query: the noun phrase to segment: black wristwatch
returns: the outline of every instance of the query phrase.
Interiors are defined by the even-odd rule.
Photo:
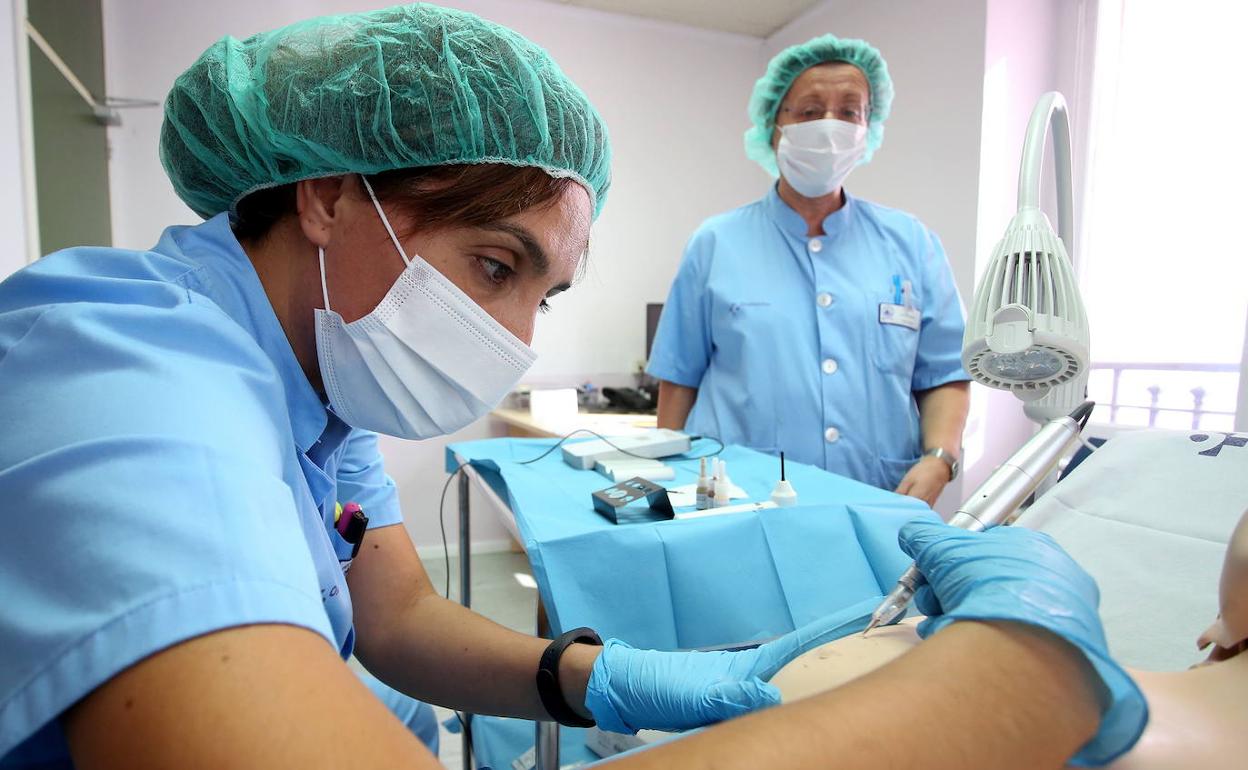
[[[544,708],[555,721],[562,725],[572,727],[591,727],[595,725],[594,720],[581,717],[566,701],[559,681],[559,664],[563,653],[571,644],[580,643],[602,646],[602,640],[591,628],[582,627],[568,631],[551,642],[541,657],[536,677],[537,690]]]

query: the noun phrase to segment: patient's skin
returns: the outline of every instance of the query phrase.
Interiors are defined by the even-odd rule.
[[[1224,768],[1243,768],[1248,761],[1248,655],[1240,654],[1226,661],[1200,666],[1183,672],[1130,672],[1146,695],[1150,709],[1150,722],[1140,741],[1133,750],[1109,766],[1117,770],[1142,770],[1186,768],[1201,770],[1220,770]]]
[[[1242,769],[1248,762],[1248,654],[1239,654],[1226,661],[1207,664],[1183,672],[1149,672],[1129,670],[1149,701],[1150,723],[1134,750],[1108,766],[1117,770],[1201,770]],[[887,663],[921,642],[915,631],[916,617],[894,626],[874,630],[865,638],[858,633],[811,650],[788,664],[770,680],[780,689],[784,702],[796,700],[842,685]]]
[[[921,618],[911,618],[895,625],[877,628],[866,637],[859,634],[853,634],[811,650],[789,662],[769,681],[780,690],[784,702],[797,700],[840,686],[883,666],[903,654],[919,642],[915,627]]]
[[[1230,541],[1219,588],[1221,612],[1218,621],[1200,636],[1199,646],[1214,645],[1207,662],[1184,672],[1129,671],[1146,696],[1150,710],[1149,725],[1135,748],[1108,767],[1118,770],[1217,770],[1248,767],[1248,536],[1248,513],[1243,515]],[[912,618],[894,626],[874,630],[866,637],[856,633],[809,651],[782,668],[770,681],[779,688],[785,702],[796,700],[842,685],[895,659],[920,642],[915,627],[920,618]]]

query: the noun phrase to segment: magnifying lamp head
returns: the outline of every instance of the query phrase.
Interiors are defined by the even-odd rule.
[[[1084,402],[1089,362],[1089,331],[1085,309],[1077,286],[1069,252],[1073,245],[1073,205],[1069,122],[1064,99],[1059,92],[1047,92],[1037,101],[1027,127],[1019,176],[1018,211],[1007,227],[977,288],[966,326],[962,357],[963,365],[974,379],[990,387],[1011,391],[1025,403],[1024,412],[1039,423],[1065,415]],[[1043,167],[1045,139],[1053,139],[1055,187],[1060,239],[1040,208],[1040,177]]]
[[[966,328],[962,357],[965,368],[974,379],[990,387],[1011,391],[1028,405],[1025,410],[1032,419],[1044,421],[1067,413],[1083,401],[1089,360],[1089,336],[1086,314],[1066,250],[1041,211],[1027,208],[1016,215],[998,245],[977,290]]]

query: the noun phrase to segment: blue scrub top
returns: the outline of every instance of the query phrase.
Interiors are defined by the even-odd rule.
[[[0,620],[0,765],[65,760],[67,751],[57,718],[69,706],[130,665],[164,648],[214,630],[254,623],[295,624],[319,633],[346,658],[354,646],[351,605],[344,574],[352,549],[332,528],[335,502],[359,502],[376,528],[401,522],[394,485],[383,469],[375,434],[351,429],[330,413],[306,379],[250,262],[222,214],[196,227],[171,227],[150,252],[78,247],[49,255],[0,283],[0,498],[4,501],[0,545],[0,590],[6,601]]]
[[[761,200],[707,220],[692,236],[661,316],[647,371],[654,377],[699,390],[685,430],[789,457],[892,491],[922,453],[919,418],[913,393],[969,378],[959,362],[965,318],[950,266],[938,238],[912,215],[845,195],[845,205],[824,220],[824,236],[806,237],[806,222],[779,197],[775,187]],[[918,328],[881,321],[881,305],[907,305],[922,313]]]

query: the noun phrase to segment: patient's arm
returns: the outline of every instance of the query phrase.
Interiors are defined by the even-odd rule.
[[[1149,724],[1136,748],[1108,766],[1114,770],[1239,770],[1248,754],[1248,697],[1248,655],[1242,651],[1231,659],[1181,672],[1129,671],[1147,697],[1151,711]],[[914,629],[920,618],[914,618],[897,625],[873,630],[866,638],[856,634],[813,649],[788,664],[771,680],[780,690],[786,703],[805,698],[845,685],[885,665],[921,643]]]
[[[1094,734],[1099,720],[1093,673],[1080,652],[1049,633],[1018,624],[958,622],[936,633],[930,640],[879,669],[834,690],[793,703],[762,711],[619,760],[612,768],[686,768],[783,767],[790,768],[924,768],[930,770],[984,768],[1057,768]]]

